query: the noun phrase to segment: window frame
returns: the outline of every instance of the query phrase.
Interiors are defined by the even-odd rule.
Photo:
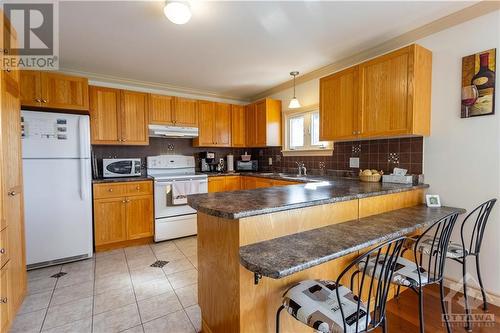
[[[312,137],[311,139],[312,131],[311,127],[312,121],[312,114],[319,113],[319,104],[308,106],[297,109],[285,111],[284,114],[282,123],[283,127],[283,136],[284,148],[282,152],[284,156],[331,156],[333,149],[333,142],[329,141],[326,142],[326,146],[322,148],[318,145],[311,145]],[[304,124],[305,132],[309,129],[309,133],[304,133],[304,146],[297,148],[290,147],[290,119],[299,116],[304,114]],[[319,125],[318,130],[319,132]]]

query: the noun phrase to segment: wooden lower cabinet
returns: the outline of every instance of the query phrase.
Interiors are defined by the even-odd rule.
[[[263,188],[277,186],[284,186],[288,185],[299,184],[297,182],[287,181],[260,177],[248,176],[242,176],[236,175],[234,176],[221,176],[209,177],[208,182],[208,189],[209,193],[212,192],[235,191],[240,190],[249,190],[259,188]]]
[[[129,182],[94,184],[94,239],[96,250],[97,251],[126,246],[128,242],[140,240],[149,240],[153,234],[154,213],[153,210],[153,190],[151,181],[141,181],[139,182]]]
[[[153,201],[151,195],[144,195],[142,196],[137,196],[126,198],[126,210],[125,214],[127,223],[126,222],[127,232],[127,239],[138,239],[153,236]]]
[[[9,264],[7,264],[0,269],[0,332],[7,332],[9,327],[10,318],[12,317],[11,313],[13,310],[10,302],[8,301],[11,299],[10,288],[10,277]]]

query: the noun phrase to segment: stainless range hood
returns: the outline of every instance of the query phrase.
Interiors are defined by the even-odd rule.
[[[173,138],[194,138],[199,136],[198,128],[194,127],[181,127],[165,125],[149,125],[149,137]]]

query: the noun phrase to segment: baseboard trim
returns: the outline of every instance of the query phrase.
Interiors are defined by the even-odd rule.
[[[455,279],[445,278],[444,283],[445,287],[463,294],[463,288],[461,282]],[[482,295],[480,289],[474,286],[467,286],[468,297],[472,297],[478,299],[482,299]],[[487,291],[486,292],[488,299],[487,298],[488,303],[492,304],[496,306],[500,306],[500,295]]]

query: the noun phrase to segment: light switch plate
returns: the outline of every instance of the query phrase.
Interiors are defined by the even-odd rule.
[[[349,167],[352,168],[359,168],[359,157],[351,157],[349,160]]]

